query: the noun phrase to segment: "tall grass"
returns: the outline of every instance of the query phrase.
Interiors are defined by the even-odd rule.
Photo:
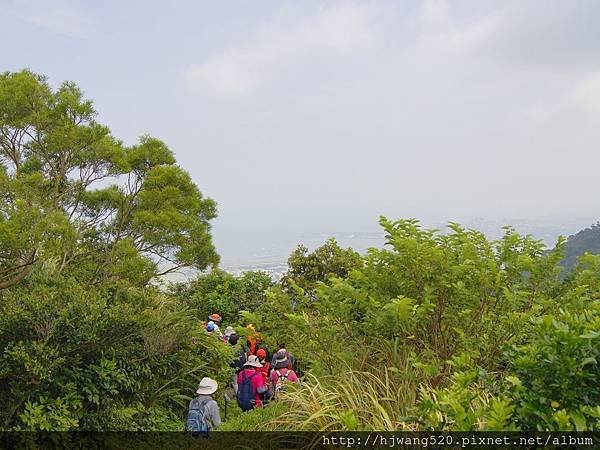
[[[285,413],[286,409],[286,405],[281,402],[273,402],[262,408],[257,408],[249,412],[242,412],[237,405],[235,400],[228,405],[229,411],[229,417],[227,421],[222,424],[218,431],[265,431],[269,430],[269,423],[276,418]]]
[[[351,370],[341,373],[337,376],[329,376],[321,379],[309,374],[303,384],[282,393],[278,401],[285,405],[285,412],[267,424],[267,428],[276,430],[281,429],[342,431],[368,430],[389,431],[410,429],[404,417],[414,401],[415,391],[414,386],[405,384],[396,373],[386,368],[381,368],[378,373]]]
[[[266,428],[277,430],[282,429],[344,431],[366,430],[389,431],[412,429],[411,421],[407,416],[417,397],[419,378],[402,345],[397,341],[384,341],[352,348],[375,349],[372,353],[357,351],[351,361],[339,361],[338,366],[327,375],[318,377],[310,373],[305,376],[303,382],[299,386],[289,385],[276,401],[285,405],[284,412],[266,424]]]

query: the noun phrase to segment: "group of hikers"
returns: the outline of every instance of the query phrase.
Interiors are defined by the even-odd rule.
[[[221,317],[218,313],[212,313],[204,325],[205,332],[213,335],[228,345],[238,348],[237,356],[231,363],[231,367],[235,369],[229,390],[235,395],[237,403],[242,411],[247,411],[264,406],[275,398],[284,387],[286,382],[299,383],[299,378],[296,372],[294,356],[286,350],[284,342],[279,342],[276,349],[268,359],[269,353],[252,324],[245,328],[248,332],[245,341],[240,342],[240,337],[232,326],[228,326],[222,334],[220,329]],[[210,378],[206,377],[201,380],[196,392],[197,396],[190,402],[186,430],[193,434],[207,436],[210,430],[218,428],[221,424],[220,412],[217,402],[211,397],[218,390],[218,382]],[[230,397],[226,395],[224,400],[228,401]]]

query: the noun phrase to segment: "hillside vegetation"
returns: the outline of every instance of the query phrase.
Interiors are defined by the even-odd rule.
[[[380,218],[387,245],[361,255],[330,240],[312,252],[300,246],[289,258],[289,271],[278,284],[259,271],[236,277],[217,269],[218,257],[211,240],[210,223],[216,216],[216,203],[204,197],[164,143],[148,136],[127,147],[95,120],[95,110],[73,83],[65,83],[54,91],[42,76],[25,71],[0,75],[0,403],[0,430],[182,430],[187,406],[200,378],[210,375],[224,388],[231,378],[234,350],[202,329],[207,314],[218,312],[242,333],[252,323],[270,350],[281,340],[296,357],[303,377],[300,386],[290,386],[268,407],[243,414],[230,403],[227,430],[598,430],[600,426],[600,257],[587,254],[578,259],[568,277],[562,275],[565,239],[548,250],[542,242],[507,227],[501,239],[490,241],[481,233],[450,222],[445,232],[424,229],[417,220]],[[161,277],[182,267],[194,267],[202,273],[190,282],[165,287]],[[222,389],[216,396],[224,412]]]
[[[541,242],[507,228],[503,239],[489,242],[483,234],[451,223],[447,234],[421,228],[417,220],[390,221],[382,217],[381,224],[388,237],[385,249],[372,249],[358,260],[331,242],[302,261],[291,261],[290,273],[307,272],[324,274],[321,280],[291,277],[268,291],[267,300],[251,314],[242,314],[270,336],[284,340],[309,370],[303,385],[278,401],[286,404],[286,411],[256,425],[264,429],[407,430],[575,430],[598,429],[600,414],[599,361],[600,343],[600,258],[589,255],[583,258],[567,281],[560,276],[565,241],[560,239],[555,248],[548,252]],[[343,254],[347,265],[344,277],[328,271],[333,260],[338,271]]]
[[[568,271],[572,269],[576,266],[578,259],[586,253],[595,254],[600,254],[600,223],[597,223],[569,237],[567,241],[565,252],[565,257],[562,263]]]

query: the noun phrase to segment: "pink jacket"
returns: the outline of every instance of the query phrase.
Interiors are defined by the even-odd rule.
[[[285,377],[287,374],[287,380],[295,383],[299,381],[297,375],[293,370],[285,368],[281,368],[283,369],[272,370],[270,377],[273,384],[274,385],[276,385],[279,379],[279,376],[277,372],[278,372],[282,373],[280,374]]]
[[[237,379],[238,387],[242,382],[244,373],[247,378],[253,377],[251,378],[251,382],[256,402],[256,406],[261,406],[262,404],[260,397],[260,394],[267,391],[267,387],[263,376],[261,372],[253,368],[246,368],[237,374]],[[257,375],[252,377],[255,374]]]

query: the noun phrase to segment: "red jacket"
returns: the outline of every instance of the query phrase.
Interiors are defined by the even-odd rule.
[[[263,376],[265,381],[269,381],[270,363],[265,361],[263,364],[263,367],[257,370],[261,372]]]

